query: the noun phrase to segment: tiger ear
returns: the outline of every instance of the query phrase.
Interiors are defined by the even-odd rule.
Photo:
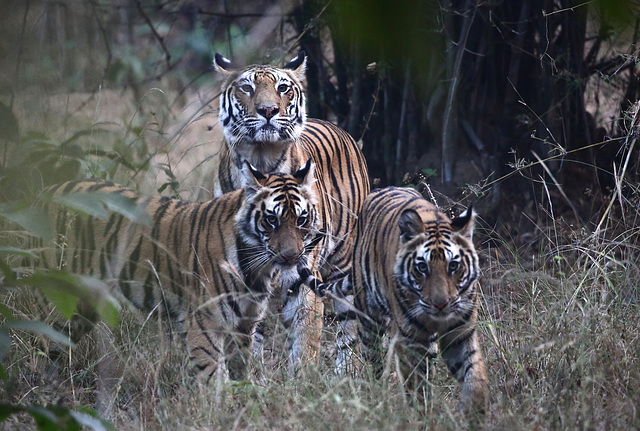
[[[412,209],[405,209],[401,214],[398,222],[398,226],[400,230],[400,237],[403,242],[407,242],[409,241],[418,235],[424,233],[424,225],[422,219],[416,211]]]
[[[304,82],[306,79],[306,71],[307,57],[305,51],[301,50],[296,57],[289,61],[284,67],[284,69],[288,69],[292,71],[296,77],[300,82]]]
[[[311,158],[307,160],[304,166],[294,173],[293,175],[298,181],[298,183],[302,185],[309,186],[315,182],[314,174],[315,170],[315,163],[313,163]]]
[[[213,62],[214,70],[218,73],[225,75],[227,75],[233,71],[236,67],[230,60],[218,53],[215,53]]]
[[[242,171],[243,177],[242,179],[243,187],[248,198],[253,196],[263,187],[261,182],[265,180],[267,177],[255,168],[246,160]]]
[[[473,233],[475,223],[476,214],[471,204],[467,209],[451,221],[451,226],[454,231],[460,235],[471,241]]]

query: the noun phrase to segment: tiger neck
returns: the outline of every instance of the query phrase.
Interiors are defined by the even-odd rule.
[[[236,240],[237,257],[242,278],[248,290],[254,293],[259,293],[270,294],[272,290],[272,281],[274,269],[272,266],[253,268],[251,264],[253,255],[252,250],[255,250],[255,245],[250,244],[238,236]]]
[[[232,158],[236,167],[241,170],[245,161],[247,161],[255,168],[261,172],[266,173],[280,173],[291,174],[300,167],[301,163],[299,152],[300,145],[298,141],[287,141],[289,142],[267,143],[241,143],[230,149]]]

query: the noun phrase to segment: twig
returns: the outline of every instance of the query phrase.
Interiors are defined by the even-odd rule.
[[[616,190],[613,194],[607,208],[593,234],[597,237],[605,220],[609,215],[617,196],[620,201],[621,207],[623,201],[621,193],[621,188],[619,185],[622,181],[626,173],[631,156],[632,153],[637,140],[637,135],[640,124],[640,102],[636,102],[633,108],[635,111],[633,114],[630,130],[625,140],[625,146],[628,146],[627,155],[622,169],[619,176],[616,176]]]
[[[91,3],[93,13],[98,25],[99,30],[102,35],[105,44],[105,48],[107,52],[107,60],[105,68],[104,67],[103,77],[107,77],[107,71],[109,70],[113,56],[106,30],[100,18],[96,9],[96,4],[95,0],[92,0]]]
[[[583,227],[584,224],[580,217],[578,212],[576,208],[564,191],[562,187],[556,179],[555,177],[547,166],[545,162],[533,151],[531,151],[534,156],[539,162],[540,164],[550,177],[565,200],[572,210],[576,219]]]
[[[452,70],[449,90],[445,107],[445,111],[443,119],[442,138],[442,178],[443,182],[448,183],[452,180],[453,174],[453,159],[450,153],[451,135],[455,125],[453,119],[455,112],[456,101],[459,84],[459,78],[461,71],[462,59],[464,55],[466,43],[470,32],[471,25],[475,16],[477,6],[475,6],[472,13],[466,14],[461,32],[461,37],[458,43],[458,47]],[[471,0],[467,0],[467,5],[471,6]]]
[[[359,139],[358,142],[362,141],[366,132],[368,131],[369,125],[372,118],[379,98],[379,94],[381,89],[381,83],[382,79],[379,74],[378,77],[377,87],[375,93],[373,96],[373,103],[372,105],[364,127]]]
[[[171,67],[171,54],[167,48],[164,42],[164,38],[158,33],[149,17],[145,12],[140,1],[141,0],[136,0],[136,5],[138,10],[152,32],[156,38],[159,42],[165,54],[165,58],[168,68]]]
[[[401,160],[403,144],[403,138],[406,120],[406,114],[409,96],[410,78],[411,64],[411,60],[408,60],[406,65],[405,78],[401,106],[400,121],[396,143],[395,177],[398,177],[400,173],[400,169],[402,164]]]

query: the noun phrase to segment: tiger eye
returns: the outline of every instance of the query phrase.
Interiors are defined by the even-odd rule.
[[[266,216],[265,217],[265,221],[270,225],[273,227],[276,227],[278,220],[276,216],[272,215],[268,215]]]
[[[427,273],[428,269],[428,265],[424,262],[420,262],[416,264],[416,268],[420,273],[425,274]]]
[[[451,261],[450,263],[449,261],[448,269],[450,273],[453,273],[457,271],[459,267],[459,262],[457,261]]]

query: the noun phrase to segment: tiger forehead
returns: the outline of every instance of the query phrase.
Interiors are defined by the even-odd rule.
[[[297,210],[299,206],[303,205],[306,200],[300,189],[300,186],[294,178],[286,176],[286,177],[269,177],[263,186],[272,188],[274,192],[270,194],[268,199],[273,206],[279,208],[283,211],[290,209]]]
[[[281,80],[291,81],[284,73],[284,72],[274,68],[256,67],[257,68],[250,69],[242,73],[238,78],[238,82],[243,81],[248,81],[253,82],[257,84],[262,83],[275,83]]]
[[[278,193],[270,196],[265,203],[265,208],[283,218],[292,217],[296,217],[306,211],[306,200],[300,195],[293,193]]]
[[[424,256],[429,256],[433,259],[443,258],[444,259],[446,255],[455,250],[451,250],[455,247],[455,242],[451,240],[452,235],[452,231],[449,225],[444,223],[432,223],[428,224],[425,224],[425,231],[420,237],[420,242],[416,250],[416,254]]]

